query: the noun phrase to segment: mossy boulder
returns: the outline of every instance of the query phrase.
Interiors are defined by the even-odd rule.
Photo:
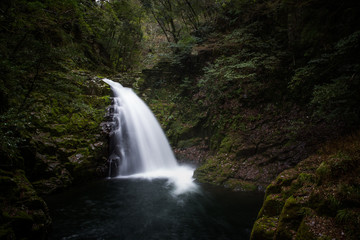
[[[46,239],[47,235],[47,231],[51,223],[51,220],[47,206],[44,200],[38,196],[32,185],[26,177],[24,171],[19,170],[14,172],[10,172],[0,171],[0,189],[6,189],[6,195],[1,194],[0,199],[1,203],[0,208],[0,239]]]
[[[102,133],[101,123],[104,119],[106,108],[110,101],[109,97],[110,93],[109,87],[99,78],[89,76],[90,73],[77,72],[71,73],[61,73],[50,75],[57,81],[59,77],[66,79],[64,88],[72,89],[72,92],[59,92],[58,89],[50,89],[50,95],[46,97],[41,93],[34,93],[39,101],[34,104],[34,116],[37,120],[34,133],[30,135],[30,146],[33,151],[33,159],[31,162],[27,159],[27,175],[34,184],[35,188],[42,194],[49,194],[69,186],[73,183],[75,179],[85,177],[85,175],[93,177],[101,174],[97,169],[103,165],[107,155],[107,133]],[[87,170],[81,170],[82,167]]]
[[[329,166],[326,162],[322,162],[316,170],[317,179],[319,183],[320,183],[330,176],[331,170]]]
[[[229,178],[231,179],[227,179],[223,184],[224,187],[227,188],[231,189],[235,191],[256,191],[258,190],[258,186],[256,184],[239,179],[233,178]]]
[[[359,162],[360,132],[337,140],[324,145],[318,153],[313,155],[301,162],[295,167],[283,172],[267,187],[265,200],[253,228],[253,233],[250,239],[261,239],[267,237],[274,240],[285,239],[357,239],[360,234],[358,226],[360,222],[360,194],[359,185],[360,167]],[[266,224],[266,219],[271,217],[278,219],[274,232],[259,226]]]
[[[315,240],[317,239],[314,233],[310,231],[312,230],[311,229],[309,225],[310,224],[312,224],[307,221],[307,218],[304,218],[299,227],[297,231],[296,238],[296,240]]]
[[[195,178],[200,182],[207,183],[205,182],[211,183],[215,185],[222,185],[229,179],[234,177],[236,168],[236,163],[230,161],[228,157],[225,155],[219,155],[217,156],[208,158],[205,163],[195,170],[194,175]]]
[[[278,222],[278,217],[261,217],[255,222],[252,230],[250,239],[255,240],[272,240],[274,236]]]
[[[262,207],[260,211],[259,212],[259,216],[263,216],[272,217],[280,215],[280,214],[285,203],[285,202],[281,195],[279,194],[268,194],[265,199]]]
[[[224,137],[220,144],[219,151],[217,152],[222,153],[230,153],[234,143],[233,142],[233,138],[229,136]]]
[[[73,183],[73,179],[71,175],[64,169],[63,170],[62,175],[51,177],[47,179],[43,179],[36,181],[32,183],[37,192],[42,195],[48,195],[59,191],[64,189],[68,187]]]
[[[201,138],[189,138],[191,139],[181,140],[177,143],[177,147],[182,149],[187,148],[194,146],[199,145],[202,140]]]
[[[195,170],[194,175],[197,181],[204,183],[209,183],[231,189],[235,191],[258,191],[263,188],[260,184],[260,186],[255,182],[237,178],[236,174],[238,170],[241,166],[239,162],[231,160],[231,156],[228,154],[218,154],[218,155],[207,158],[206,161]]]
[[[291,196],[286,201],[280,214],[280,217],[278,225],[275,234],[275,238],[278,239],[287,239],[291,240],[294,234],[297,230],[300,224],[303,217],[302,212],[300,211],[302,207],[302,205],[299,200]]]

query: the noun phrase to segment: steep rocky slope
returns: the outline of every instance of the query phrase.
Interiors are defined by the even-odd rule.
[[[318,151],[300,163],[295,167],[281,173],[266,189],[265,201],[252,230],[251,239],[340,239],[358,239],[360,233],[358,228],[360,221],[360,169],[359,165],[360,157],[360,134],[357,132],[346,137],[329,142]]]
[[[51,223],[51,220],[47,206],[43,199],[39,197],[26,177],[24,171],[20,170],[13,172],[11,172],[0,170],[0,186],[1,194],[0,199],[1,203],[0,214],[0,239],[22,239],[26,238],[33,239],[46,239],[48,229]]]
[[[281,66],[287,55],[279,50],[265,47],[249,54],[239,55],[238,51],[250,51],[251,43],[263,41],[253,36],[249,29],[245,28],[228,34],[217,35],[216,40],[210,39],[194,49],[194,53],[189,55],[188,62],[182,66],[185,70],[179,75],[178,66],[163,62],[151,71],[145,71],[145,81],[141,83],[140,90],[161,123],[175,149],[176,154],[180,161],[189,161],[199,165],[195,173],[197,180],[227,187],[237,190],[262,190],[282,171],[295,165],[300,161],[304,159],[325,139],[330,138],[341,132],[341,125],[337,125],[338,131],[332,131],[336,123],[332,125],[311,116],[311,112],[302,105],[287,99],[284,95],[284,86],[277,84],[276,78],[281,74],[287,74]],[[167,79],[180,79],[185,78],[182,83],[170,82]],[[253,37],[252,42],[242,42],[249,37]],[[231,43],[233,48],[228,49]]]
[[[348,0],[341,4],[335,1],[326,2],[313,0],[305,3],[294,1],[231,1],[227,3],[210,31],[188,51],[180,51],[176,55],[161,62],[151,70],[143,71],[146,79],[137,85],[160,121],[176,151],[179,158],[192,161],[199,165],[194,175],[198,181],[207,182],[240,190],[263,190],[282,171],[292,167],[312,154],[324,142],[357,128],[360,114],[358,95],[354,93],[359,90],[359,62],[357,55],[360,50],[360,38],[359,29],[356,23],[358,19],[358,2]],[[329,13],[339,18],[329,18]],[[334,29],[342,29],[338,34]]]
[[[11,127],[21,141],[21,147],[11,155],[8,151],[2,153],[0,179],[1,196],[0,204],[0,239],[46,239],[48,228],[51,222],[46,204],[41,197],[64,189],[77,182],[81,182],[98,177],[104,177],[107,172],[107,138],[106,125],[101,127],[106,111],[106,107],[110,103],[109,96],[110,90],[99,77],[94,77],[83,71],[74,71],[66,74],[62,73],[48,73],[52,83],[47,86],[47,91],[42,91],[33,90],[31,98],[32,104],[26,112],[28,122],[21,126],[18,121],[3,117],[8,123],[7,128]],[[56,83],[67,84],[60,86]]]

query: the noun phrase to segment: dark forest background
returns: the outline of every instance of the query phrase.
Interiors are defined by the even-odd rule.
[[[317,234],[321,232],[337,239],[354,239],[358,236],[360,191],[359,173],[360,69],[360,1],[308,0],[118,0],[102,1],[80,0],[14,0],[0,2],[0,182],[1,196],[0,239],[44,239],[51,221],[48,214],[46,204],[39,196],[54,193],[84,180],[107,175],[107,150],[106,107],[110,104],[109,89],[100,79],[108,77],[134,89],[149,105],[159,120],[180,161],[191,162],[199,166],[194,175],[197,180],[243,191],[266,191],[266,200],[253,230],[252,239],[289,239],[295,235],[299,239],[319,239]],[[284,213],[294,211],[299,213],[286,219]],[[314,221],[325,227],[310,226],[306,223]],[[310,202],[299,198],[310,195]]]

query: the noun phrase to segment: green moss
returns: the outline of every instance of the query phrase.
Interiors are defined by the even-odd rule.
[[[0,184],[3,185],[4,183],[4,185],[12,182],[12,178],[7,176],[0,176]]]
[[[75,113],[71,115],[70,122],[71,126],[77,129],[82,129],[86,127],[91,121],[84,116],[80,113]]]
[[[139,77],[135,79],[135,81],[132,86],[133,88],[138,90],[141,89],[145,82],[145,79],[141,77]]]
[[[59,122],[60,123],[65,124],[69,123],[70,119],[67,115],[63,115],[61,116],[60,116],[58,120]]]
[[[10,177],[14,174],[12,172],[6,171],[2,169],[0,169],[0,176],[3,176]]]
[[[296,232],[300,224],[303,217],[301,210],[302,206],[300,202],[295,198],[292,196],[287,199],[280,215],[280,217],[278,227],[276,231],[275,237],[278,239],[292,239],[293,233],[294,232]]]
[[[358,166],[359,162],[359,154],[355,153],[346,153],[341,151],[331,156],[329,163],[331,169],[331,173],[333,177],[337,177],[339,174],[343,174],[349,172],[353,170]]]
[[[282,217],[282,219],[287,220],[295,219],[298,218],[299,212],[299,211],[301,207],[296,198],[292,196],[290,196],[286,201],[283,209],[281,213]]]
[[[314,235],[310,230],[310,228],[306,223],[305,218],[304,218],[299,227],[296,234],[296,240],[314,240],[318,239]]]
[[[224,187],[229,188],[236,191],[255,191],[257,190],[257,186],[255,184],[241,180],[233,178],[229,178],[231,179],[228,179],[223,183]]]
[[[275,180],[275,182],[277,185],[284,186],[290,186],[293,180],[295,180],[298,176],[299,173],[294,169],[288,169],[290,170],[286,170],[280,174],[278,176]]]
[[[281,186],[276,184],[269,184],[266,189],[265,193],[267,194],[265,195],[272,194],[277,194],[281,192]]]
[[[59,179],[55,177],[52,177],[48,179],[45,179],[33,182],[33,185],[34,187],[37,191],[38,192],[43,195],[48,195],[55,192],[60,189],[62,188],[62,183]]]
[[[96,168],[94,162],[92,162],[87,160],[84,161],[80,163],[82,164],[76,164],[72,171],[72,175],[74,178],[74,182],[84,181],[94,178],[96,175]]]
[[[182,148],[186,148],[198,145],[201,141],[203,139],[199,138],[193,138],[186,140],[182,140],[178,142],[177,147]]]
[[[48,127],[50,132],[56,136],[67,134],[69,129],[68,129],[69,127],[65,124],[51,124],[46,126]]]
[[[250,240],[272,240],[274,237],[276,229],[278,222],[278,218],[276,217],[263,217],[258,219],[257,219],[254,225],[251,233]]]
[[[62,135],[64,136],[54,138],[56,145],[60,148],[71,149],[75,149],[82,145],[84,141],[83,138],[79,138],[78,136],[72,135]]]
[[[217,150],[219,147],[224,137],[224,135],[222,133],[218,132],[214,133],[216,134],[211,135],[210,140],[210,149],[215,150]]]
[[[1,226],[0,229],[0,239],[16,239],[15,233],[12,231],[14,230],[7,226]]]
[[[353,183],[345,184],[347,183],[341,183],[339,184],[338,184],[336,189],[337,195],[343,202],[346,202],[346,205],[349,206],[360,206],[360,185]]]
[[[326,162],[322,162],[316,170],[316,174],[318,178],[318,182],[320,183],[325,179],[329,177],[330,177],[331,171],[330,167]]]
[[[309,207],[318,211],[322,212],[322,208],[323,209],[328,207],[326,206],[324,197],[322,193],[311,193],[310,196],[309,203]]]
[[[205,163],[195,170],[194,175],[194,176],[197,180],[201,182],[214,184],[217,185],[222,185],[229,179],[233,178],[235,173],[237,169],[236,164],[236,162],[231,161],[224,155],[220,155],[212,157],[211,157],[207,159]]]
[[[10,214],[6,212],[3,213],[4,218],[10,219],[12,220],[16,220],[24,222],[32,223],[33,222],[33,218],[27,212],[23,211],[19,210],[21,211],[17,211],[14,213]]]
[[[233,141],[231,137],[230,136],[226,136],[221,142],[218,152],[221,153],[230,153],[231,149],[233,145]]]
[[[315,183],[315,178],[313,174],[304,173],[300,173],[297,178],[298,182],[298,183],[302,185]]]
[[[331,216],[335,217],[337,211],[340,207],[341,205],[341,201],[335,196],[330,193],[331,194],[323,193],[314,193],[310,195],[309,203],[309,207],[316,210],[319,214]]]
[[[34,190],[32,185],[27,178],[26,179],[25,172],[22,170],[16,170],[13,180],[16,182],[18,189],[22,192],[21,194],[23,198],[28,198],[36,195],[36,191]]]
[[[258,216],[261,217],[263,216],[272,217],[280,215],[280,214],[285,203],[284,199],[280,196],[282,195],[273,194],[271,194],[266,197],[262,207],[260,211]]]

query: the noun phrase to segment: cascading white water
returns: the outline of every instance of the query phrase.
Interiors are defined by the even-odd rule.
[[[110,163],[115,160],[118,164],[118,169],[119,177],[162,178],[168,178],[170,183],[176,185],[175,194],[179,194],[192,189],[196,188],[192,176],[194,169],[187,167],[179,166],[164,133],[161,128],[155,117],[145,103],[129,88],[123,87],[121,84],[108,79],[103,79],[103,81],[110,85],[114,95],[113,102],[113,116],[114,126],[112,130],[112,152],[109,159]]]

